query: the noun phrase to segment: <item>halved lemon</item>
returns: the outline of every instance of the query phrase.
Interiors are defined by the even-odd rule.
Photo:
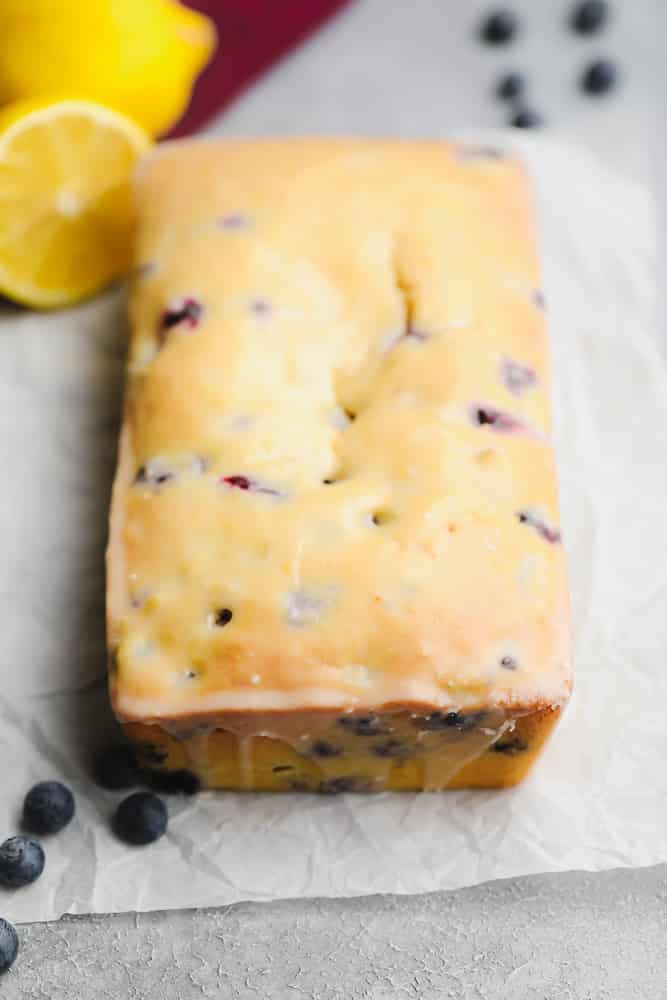
[[[16,102],[0,110],[0,293],[16,301],[39,309],[66,305],[93,294],[130,267],[134,221],[131,180],[136,160],[151,143],[146,133],[128,117],[88,100],[42,100]]]

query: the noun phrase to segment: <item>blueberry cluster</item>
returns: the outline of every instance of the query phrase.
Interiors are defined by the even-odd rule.
[[[540,127],[543,123],[543,117],[526,99],[527,86],[525,76],[519,71],[513,70],[504,73],[497,82],[495,88],[495,96],[510,106],[509,125],[523,129]],[[610,17],[610,6],[607,0],[580,0],[570,12],[567,23],[572,32],[582,36],[592,36],[603,30]],[[520,21],[510,9],[500,9],[487,15],[480,26],[479,33],[480,39],[486,44],[495,46],[508,44],[515,39],[520,30]],[[580,76],[579,85],[583,92],[589,95],[598,96],[606,93],[614,87],[618,78],[617,66],[609,59],[596,59],[585,66]]]
[[[141,766],[133,749],[127,745],[109,747],[100,753],[95,763],[95,777],[98,785],[110,790],[128,789],[139,784],[150,785],[155,791],[137,791],[125,798],[118,806],[112,818],[112,827],[118,838],[131,845],[144,845],[154,842],[167,831],[168,813],[165,803],[154,792],[191,795],[199,791],[199,781],[193,773],[187,770],[163,772],[147,770]],[[46,862],[45,850],[37,836],[56,834],[65,828],[75,816],[75,800],[69,788],[57,781],[43,781],[32,787],[24,798],[22,820],[23,834],[11,836],[0,845],[0,886],[10,889],[20,889],[36,881],[43,872]],[[19,945],[16,929],[0,916],[0,975],[11,967],[17,956]],[[159,764],[164,759],[155,747],[146,745],[143,760]]]
[[[57,833],[70,823],[75,813],[75,802],[71,791],[58,781],[44,781],[35,785],[24,798],[22,824],[25,834],[10,836],[0,846],[0,886],[9,889],[19,889],[31,884],[42,874],[47,859],[41,841],[29,834],[46,835]],[[0,975],[11,967],[18,953],[19,941],[16,929],[7,921],[0,917]]]

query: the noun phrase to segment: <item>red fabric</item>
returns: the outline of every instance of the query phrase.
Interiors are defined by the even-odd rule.
[[[186,0],[187,5],[206,14],[215,21],[218,32],[218,46],[212,61],[199,78],[189,108],[170,134],[171,137],[186,135],[197,130],[229,103],[256,78],[351,0]]]

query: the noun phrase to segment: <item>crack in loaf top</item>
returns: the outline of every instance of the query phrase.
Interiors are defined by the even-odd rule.
[[[130,372],[120,462],[114,495],[109,565],[109,633],[117,664],[112,687],[119,714],[169,716],[224,708],[386,704],[397,701],[436,705],[505,704],[526,707],[562,702],[570,684],[567,602],[549,422],[547,345],[530,199],[522,165],[489,151],[432,143],[287,141],[169,143],[143,165],[138,182],[139,234],[131,303]]]

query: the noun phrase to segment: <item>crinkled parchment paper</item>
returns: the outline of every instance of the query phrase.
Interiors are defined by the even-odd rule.
[[[555,375],[555,410],[565,541],[568,549],[576,645],[576,695],[533,777],[518,789],[495,792],[329,797],[207,793],[193,800],[171,799],[169,835],[150,848],[132,849],[114,841],[107,820],[120,795],[97,789],[87,776],[91,752],[114,730],[106,699],[103,636],[103,551],[121,391],[125,328],[123,294],[115,291],[75,310],[39,316],[5,307],[0,311],[0,636],[0,840],[17,829],[23,795],[33,781],[58,776],[75,788],[78,812],[69,829],[46,841],[47,867],[40,881],[18,892],[0,892],[0,913],[18,921],[53,919],[61,914],[219,905],[245,899],[436,890],[525,873],[654,864],[667,857],[667,770],[663,761],[667,694],[667,372],[653,329],[655,251],[651,197],[582,153],[542,140],[527,148],[540,193],[546,284]]]

